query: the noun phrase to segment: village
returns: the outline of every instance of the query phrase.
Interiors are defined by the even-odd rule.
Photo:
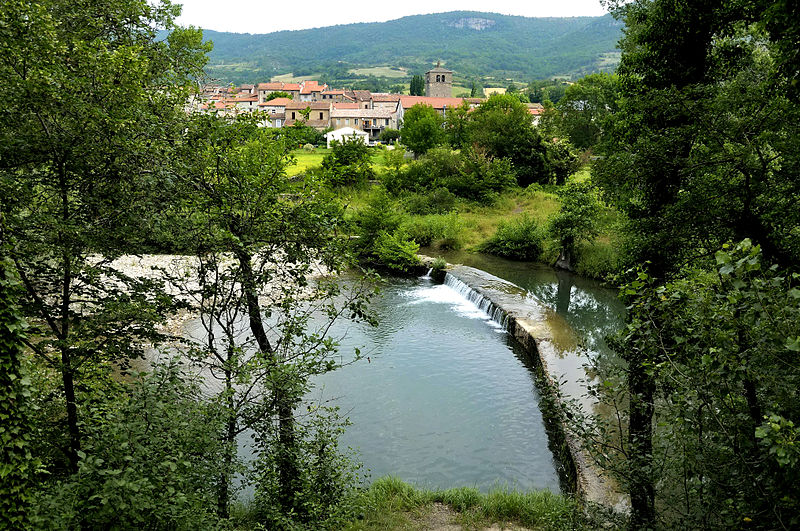
[[[425,73],[425,96],[385,93],[375,93],[365,90],[335,89],[314,80],[304,80],[296,83],[286,82],[267,82],[237,86],[204,85],[198,100],[191,105],[190,110],[229,116],[245,113],[260,112],[264,114],[263,126],[273,128],[287,127],[300,123],[322,132],[327,132],[328,144],[332,140],[354,135],[359,136],[372,145],[380,142],[381,134],[385,129],[398,129],[402,124],[405,110],[419,104],[431,106],[444,117],[449,110],[467,103],[472,109],[481,104],[486,98],[472,98],[452,97],[453,72],[438,65]],[[527,103],[533,122],[537,123],[544,109],[540,103]]]

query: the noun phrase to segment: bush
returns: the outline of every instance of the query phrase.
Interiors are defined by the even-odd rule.
[[[377,259],[379,264],[393,270],[402,271],[408,271],[415,266],[419,265],[420,261],[418,256],[419,246],[415,241],[409,239],[404,231],[398,231],[392,233],[382,232],[375,243],[373,254]]]
[[[443,214],[449,212],[454,209],[456,201],[456,196],[446,188],[440,187],[428,193],[415,193],[406,197],[404,202],[406,209],[409,213],[425,215],[428,214]]]
[[[431,215],[411,218],[404,222],[402,227],[409,237],[422,246],[432,246],[442,249],[451,249],[456,250],[463,247],[463,239],[464,227],[463,223],[457,214],[453,213],[446,215]]]
[[[494,159],[473,151],[456,152],[446,147],[432,149],[423,157],[407,166],[405,171],[401,171],[387,184],[387,188],[396,193],[401,190],[433,190],[444,188],[459,197],[485,202],[490,202],[502,191],[515,185],[516,181],[510,163],[504,159]]]
[[[406,218],[404,213],[398,210],[384,189],[378,189],[368,202],[366,207],[354,215],[352,220],[355,225],[356,238],[353,245],[356,255],[363,261],[367,263],[387,267],[395,270],[407,270],[411,267],[420,264],[417,255],[419,245],[408,237],[407,233],[399,228]]]
[[[488,240],[479,246],[479,251],[516,260],[536,260],[543,251],[543,232],[534,219],[525,215],[519,219],[507,222],[501,222],[495,234]]]
[[[333,141],[331,152],[324,157],[321,165],[325,179],[334,186],[361,184],[374,177],[374,172],[371,165],[371,150],[359,139],[351,139],[341,142]]]
[[[386,128],[380,133],[379,140],[386,143],[391,143],[396,141],[400,139],[401,136],[400,129]]]

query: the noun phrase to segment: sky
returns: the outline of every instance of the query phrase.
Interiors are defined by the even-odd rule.
[[[275,31],[302,29],[360,22],[381,22],[411,15],[446,12],[459,10],[478,11],[533,17],[599,16],[605,14],[599,0],[498,0],[491,1],[463,0],[422,0],[355,2],[341,3],[329,0],[172,0],[183,5],[183,13],[177,21],[180,25],[190,25],[212,30],[245,33],[267,33]]]

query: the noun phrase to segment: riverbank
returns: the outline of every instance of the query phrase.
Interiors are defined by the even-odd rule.
[[[546,490],[529,492],[498,489],[482,494],[478,489],[467,487],[438,490],[421,489],[393,477],[384,477],[375,481],[368,488],[354,491],[345,504],[347,512],[333,524],[333,528],[348,531],[378,531],[411,530],[444,531],[477,530],[487,531],[580,530],[597,528],[599,520],[595,520],[594,515],[585,513],[573,498]],[[258,523],[250,520],[247,506],[238,506],[234,512],[235,529],[253,529]]]

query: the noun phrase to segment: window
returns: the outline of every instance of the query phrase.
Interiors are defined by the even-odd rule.
[[[389,119],[385,119],[385,125],[388,126],[389,124]]]
[[[354,124],[357,125],[359,124],[359,119],[357,118],[354,119]]]
[[[293,120],[294,120],[296,116],[294,111],[293,113],[292,111],[291,116]]]
[[[347,119],[345,119],[345,125],[348,125],[349,127],[349,118]]]
[[[323,112],[320,112],[319,115],[319,120],[323,120]]]

